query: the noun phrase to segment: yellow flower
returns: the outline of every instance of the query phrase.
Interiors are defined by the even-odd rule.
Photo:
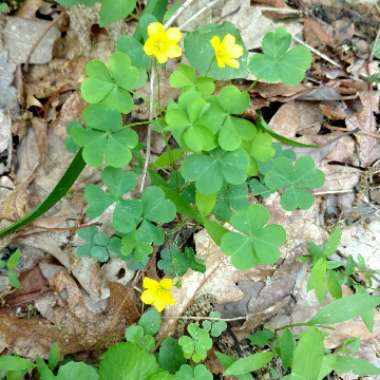
[[[222,40],[216,35],[211,38],[210,43],[214,50],[217,64],[220,68],[224,68],[226,65],[236,69],[240,68],[240,64],[238,60],[243,54],[243,46],[236,44],[236,38],[231,34],[226,34]]]
[[[148,38],[144,45],[144,52],[149,56],[154,56],[160,64],[165,63],[170,58],[175,58],[180,57],[182,53],[182,49],[178,45],[182,37],[181,31],[177,28],[173,27],[166,30],[165,29],[164,25],[159,22],[151,22],[148,27]]]
[[[160,312],[168,305],[172,305],[176,303],[170,291],[173,286],[173,281],[170,279],[163,279],[159,281],[159,282],[151,278],[145,277],[143,281],[143,285],[144,289],[145,289],[141,295],[141,299],[143,303],[147,304],[152,305]]]

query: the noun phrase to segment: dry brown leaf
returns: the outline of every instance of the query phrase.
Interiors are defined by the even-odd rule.
[[[364,108],[360,111],[362,112],[355,113],[350,117],[346,119],[346,125],[349,130],[354,130],[358,129],[363,132],[377,134],[377,126],[374,112],[379,112],[379,105],[380,91],[376,92],[361,92],[359,95]],[[361,166],[368,167],[380,157],[380,147],[379,140],[369,135],[360,134],[356,136],[359,146],[359,157]]]
[[[38,356],[47,357],[52,343],[57,341],[62,356],[85,351],[95,351],[103,349],[120,340],[123,336],[126,325],[135,322],[139,316],[133,291],[119,284],[110,283],[110,289],[111,293],[107,309],[103,314],[92,313],[85,305],[85,300],[68,274],[60,270],[53,280],[61,297],[56,298],[51,315],[55,317],[54,323],[40,318],[19,318],[4,313],[0,315],[0,345],[9,352],[34,359]]]
[[[304,28],[303,33],[304,31],[305,40],[308,44],[316,48],[320,48],[326,46],[333,46],[333,38],[331,34],[329,29],[330,29],[328,25],[322,23],[315,19],[308,17],[304,18]]]

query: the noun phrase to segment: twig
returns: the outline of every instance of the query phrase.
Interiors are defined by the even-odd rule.
[[[165,24],[165,28],[167,28],[172,25],[177,18],[189,7],[194,0],[186,0],[184,3],[175,13]]]
[[[154,65],[152,67],[150,79],[150,86],[149,109],[149,122],[147,131],[145,159],[140,187],[139,191],[142,193],[144,189],[150,160],[151,152],[151,143],[152,125],[152,121],[154,117],[154,97],[155,77],[155,73],[156,73]]]
[[[319,56],[323,59],[336,67],[342,69],[342,66],[327,56],[303,41],[297,37],[295,36],[293,36],[293,40],[297,42],[298,43],[303,45],[309,49],[314,53]]]
[[[315,196],[327,195],[332,194],[339,194],[350,193],[354,191],[354,189],[342,189],[338,190],[338,189],[336,190],[325,191],[315,192],[312,194]]]
[[[203,7],[186,21],[181,25],[180,24],[180,29],[182,29],[184,28],[198,17],[207,10],[214,6],[214,5],[220,1],[221,0],[214,0],[212,1]]]
[[[46,28],[40,35],[33,45],[28,53],[25,63],[25,71],[28,71],[30,59],[36,48],[37,48],[44,38],[53,27],[57,24],[59,20],[63,17],[64,13],[62,13],[59,15],[53,20],[50,23]]]
[[[230,322],[235,321],[246,321],[247,317],[224,318],[210,317],[190,316],[178,316],[166,317],[164,316],[161,318],[169,320],[175,319],[176,320],[192,320],[201,321],[203,320],[220,321]]]

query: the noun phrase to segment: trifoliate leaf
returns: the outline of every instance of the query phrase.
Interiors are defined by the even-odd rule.
[[[212,319],[214,320],[207,320],[203,321],[202,326],[202,327],[208,331],[209,331],[210,335],[215,338],[220,336],[227,328],[227,324],[225,321],[221,320],[216,320]],[[212,318],[221,318],[221,314],[218,312],[215,311],[211,312],[209,316]]]
[[[241,185],[225,185],[218,193],[216,204],[214,210],[214,215],[220,220],[225,221],[230,219],[234,212],[245,208],[249,206],[248,197],[248,191],[246,183]]]
[[[100,380],[128,380],[132,379],[137,380],[144,380],[158,371],[159,367],[153,354],[151,354],[132,343],[119,343],[114,345],[103,354],[99,369]]]
[[[175,218],[176,214],[176,208],[173,202],[165,198],[165,194],[163,190],[158,187],[154,186],[150,186],[145,189],[142,196],[143,210],[144,218],[156,223],[161,224],[167,223],[171,221]]]
[[[211,24],[199,27],[196,31],[188,33],[186,35],[184,43],[186,56],[193,67],[202,75],[209,76],[215,79],[223,80],[237,78],[245,78],[247,75],[247,52],[245,48],[238,29],[229,22],[225,22],[221,25]],[[222,68],[218,67],[215,57],[215,53],[210,43],[211,38],[216,35],[223,39],[226,34],[231,34],[236,37],[236,43],[242,46],[244,50],[244,54],[239,60],[240,64],[240,68],[236,69],[228,67]]]
[[[231,262],[237,268],[243,270],[249,269],[259,264],[272,264],[276,262],[280,256],[280,252],[278,247],[284,243],[286,239],[286,233],[282,226],[274,224],[267,224],[269,217],[269,212],[263,205],[251,205],[246,210],[242,210],[233,215],[230,221],[231,224],[238,232],[228,232],[222,237],[221,248],[226,255],[231,256]]]
[[[298,208],[303,209],[309,208],[313,203],[314,199],[310,190],[322,186],[324,180],[324,176],[323,172],[315,168],[315,164],[312,158],[305,156],[301,157],[294,162],[283,156],[273,159],[272,168],[265,173],[264,183],[271,190],[282,190],[281,201],[281,205],[285,210],[292,211]]]
[[[169,80],[170,82],[170,86],[174,88],[179,88],[183,90],[189,90],[194,89],[204,96],[210,95],[214,92],[215,88],[215,83],[211,78],[205,77],[197,77],[195,69],[190,66],[181,63],[171,75]]]
[[[249,63],[249,70],[260,80],[268,82],[275,82],[280,81],[288,85],[296,85],[304,78],[306,70],[310,67],[312,59],[311,52],[305,47],[300,45],[290,49],[291,41],[291,34],[282,28],[278,28],[274,32],[270,32],[265,35],[262,45],[263,54],[254,54]]]
[[[187,330],[190,336],[181,336],[178,341],[179,344],[182,348],[185,358],[189,359],[192,358],[193,362],[198,363],[203,360],[207,357],[207,352],[211,349],[212,345],[212,340],[209,335],[209,333],[206,329],[199,327],[196,323],[192,323],[188,325]]]
[[[270,195],[273,194],[274,191],[269,189],[267,186],[257,179],[255,178],[254,178],[249,181],[249,185],[251,192],[254,196],[260,196],[264,198],[266,198]]]
[[[119,112],[109,109],[102,105],[93,105],[86,108],[82,115],[84,120],[88,126],[87,128],[72,128],[68,130],[71,137],[76,145],[83,148],[83,157],[87,164],[94,167],[99,167],[105,163],[107,166],[120,167],[127,165],[132,158],[131,149],[137,145],[138,141],[138,137],[135,131],[130,128],[123,128],[121,116]]]
[[[176,372],[186,361],[183,354],[181,347],[178,343],[177,340],[171,337],[168,337],[161,343],[158,355],[158,361],[161,367],[166,370],[172,373]]]
[[[176,380],[212,380],[213,378],[212,374],[210,372],[205,365],[201,364],[198,365],[193,368],[190,365],[184,364],[176,374]]]
[[[248,156],[244,150],[238,150],[231,152],[225,152],[219,149],[217,149],[207,154],[192,154],[184,159],[180,172],[187,181],[194,181],[198,191],[205,194],[216,193],[222,188],[223,184],[227,183],[233,185],[242,185],[246,180],[249,161]]]
[[[267,161],[274,157],[276,153],[276,151],[272,143],[272,137],[267,133],[261,131],[256,134],[251,144],[250,153],[253,158],[258,161]]]
[[[149,352],[149,351],[153,351],[155,347],[155,341],[153,337],[153,336],[144,333],[144,331],[143,327],[134,324],[134,325],[129,326],[126,328],[125,335],[125,339],[129,342],[136,344],[139,347]]]
[[[116,237],[110,238],[105,234],[97,229],[97,227],[87,227],[78,230],[77,234],[79,238],[83,239],[86,243],[76,248],[76,254],[79,256],[90,256],[96,258],[100,262],[104,262],[108,261],[111,256],[116,256],[120,255],[120,247],[121,245],[120,238]]]
[[[133,100],[130,91],[142,86],[146,80],[146,72],[132,65],[131,60],[127,54],[119,51],[112,54],[106,64],[99,60],[93,60],[87,63],[86,68],[86,77],[81,86],[81,92],[83,99],[92,104],[100,103],[105,105],[110,108],[122,113],[129,113],[133,107]],[[108,2],[109,0],[102,0]]]

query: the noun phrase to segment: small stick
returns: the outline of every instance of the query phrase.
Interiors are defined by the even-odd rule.
[[[319,51],[295,36],[293,36],[293,40],[300,44],[301,44],[308,48],[314,53],[319,56],[326,61],[338,68],[342,69],[342,66],[330,58],[326,55],[320,52]]]
[[[191,320],[200,321],[204,320],[217,321],[223,321],[227,322],[238,321],[245,321],[249,318],[245,317],[225,318],[210,317],[190,316],[179,316],[167,317],[163,316],[162,318],[164,319],[171,320],[173,319],[178,320]]]
[[[172,25],[177,18],[189,7],[194,0],[186,0],[184,3],[175,13],[165,24],[165,28],[167,28]]]
[[[186,21],[181,25],[178,27],[181,29],[185,28],[187,25],[193,21],[203,13],[207,10],[214,6],[214,5],[220,1],[221,0],[214,0],[212,1],[203,7]]]

